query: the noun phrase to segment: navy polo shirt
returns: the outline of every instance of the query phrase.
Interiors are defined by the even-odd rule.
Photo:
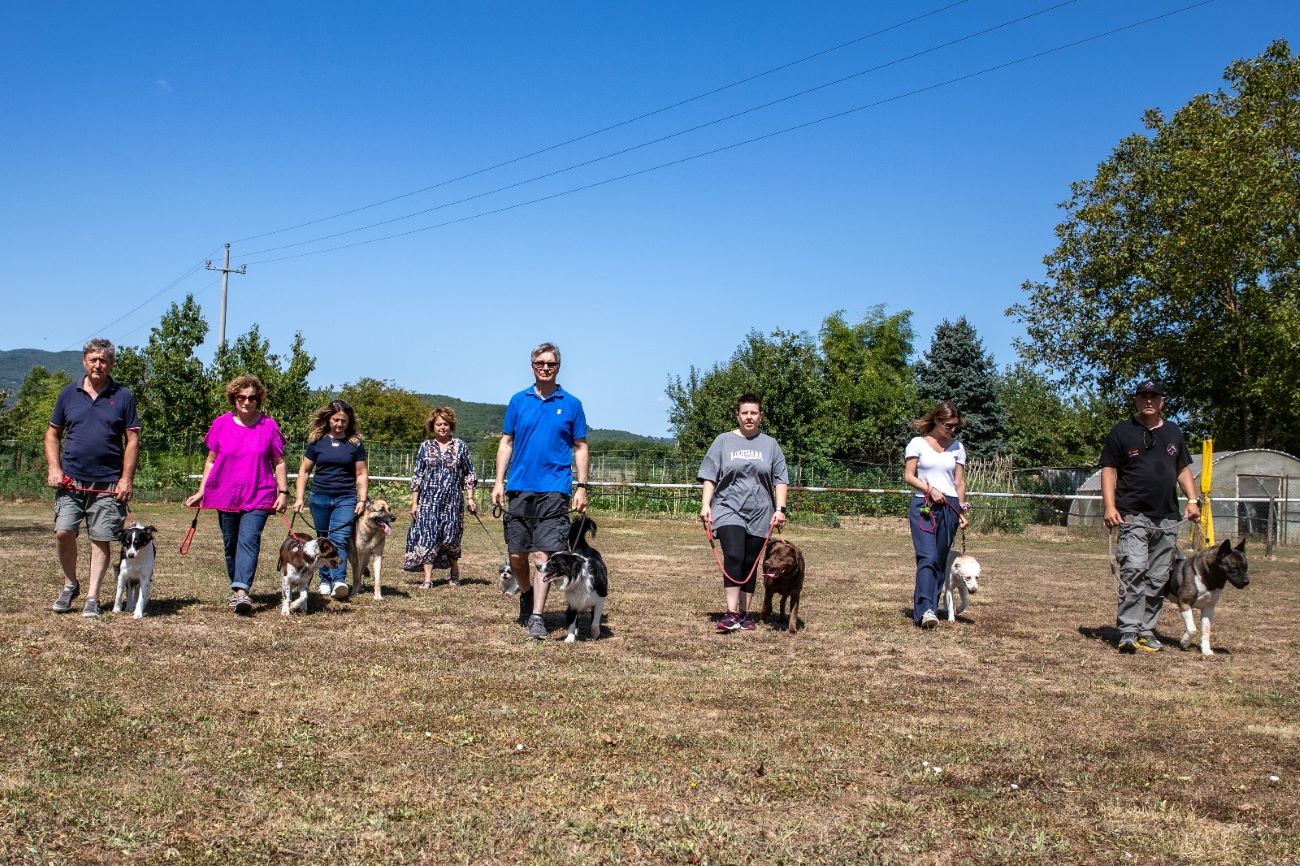
[[[333,496],[355,495],[357,491],[356,478],[356,463],[368,460],[364,444],[359,441],[355,443],[326,434],[319,439],[307,445],[304,452],[305,459],[313,461],[312,492]]]
[[[557,492],[569,495],[572,489],[573,443],[588,436],[584,410],[580,400],[559,387],[545,400],[536,393],[535,386],[531,385],[512,397],[506,409],[502,432],[513,437],[511,458],[506,484],[508,492]]]
[[[134,395],[111,378],[93,400],[84,388],[85,376],[61,389],[48,424],[63,431],[61,466],[65,473],[80,482],[110,483],[119,480],[122,474],[126,430],[140,430]]]

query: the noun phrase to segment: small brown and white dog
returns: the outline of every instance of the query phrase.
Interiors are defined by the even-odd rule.
[[[792,543],[782,540],[769,543],[762,565],[764,596],[761,618],[765,624],[773,614],[772,599],[775,594],[781,597],[780,614],[785,615],[787,600],[790,604],[787,629],[788,633],[796,633],[798,625],[798,614],[805,573],[805,561],[801,550]]]
[[[1200,649],[1203,656],[1214,655],[1211,645],[1211,628],[1217,604],[1227,583],[1243,590],[1249,583],[1244,539],[1234,548],[1227,539],[1219,547],[1200,550],[1189,559],[1182,560],[1173,570],[1164,594],[1178,602],[1185,628],[1179,644],[1185,651],[1190,646],[1196,631],[1193,610],[1201,610],[1200,628],[1201,632]]]
[[[360,590],[362,573],[368,573],[372,577],[375,599],[382,599],[380,575],[384,550],[387,539],[392,535],[392,525],[396,517],[390,510],[385,498],[379,497],[370,500],[355,520],[353,538],[348,552],[349,566],[353,574],[354,588]]]
[[[292,610],[307,611],[308,587],[315,569],[335,566],[339,563],[338,547],[326,537],[312,538],[306,535],[294,533],[288,536],[281,545],[277,567],[282,579],[282,615],[289,616]],[[298,598],[291,603],[290,599],[296,591]]]
[[[154,542],[155,527],[134,522],[119,533],[118,537],[121,544],[120,558],[117,570],[117,585],[113,613],[122,613],[129,608],[133,608],[133,619],[143,618],[151,593],[152,574],[154,570],[156,549]]]
[[[947,562],[940,611],[946,610],[948,622],[955,622],[956,616],[968,607],[969,596],[977,592],[979,588],[978,580],[982,573],[980,564],[974,556],[950,551]],[[954,591],[959,599],[959,604],[954,605]]]

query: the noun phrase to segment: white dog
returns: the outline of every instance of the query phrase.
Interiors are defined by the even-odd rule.
[[[155,527],[134,522],[129,526],[124,528],[119,535],[121,550],[117,573],[117,586],[113,613],[123,613],[129,607],[134,607],[133,618],[142,619],[151,594],[151,585],[156,556],[154,540]]]
[[[941,611],[946,609],[948,622],[955,622],[956,616],[968,607],[969,595],[976,593],[979,587],[978,580],[981,574],[981,566],[974,556],[962,554],[950,551],[946,567]],[[954,605],[954,590],[959,597],[959,605]]]

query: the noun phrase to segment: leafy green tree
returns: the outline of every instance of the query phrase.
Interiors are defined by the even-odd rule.
[[[230,409],[223,394],[226,384],[239,375],[256,375],[268,389],[267,404],[262,409],[275,418],[286,438],[292,442],[305,437],[309,416],[316,407],[317,393],[308,384],[308,377],[315,367],[315,359],[306,352],[302,332],[296,332],[287,359],[271,352],[269,342],[261,336],[259,326],[254,324],[247,333],[218,348],[210,377],[209,416]]]
[[[1231,88],[1197,96],[1167,120],[1155,109],[1145,112],[1146,133],[1124,138],[1092,179],[1074,184],[1055,250],[1046,257],[1047,280],[1025,283],[1028,299],[1007,311],[1026,325],[1027,339],[1018,345],[1025,360],[1060,374],[1069,387],[1092,384],[1105,393],[1123,393],[1139,377],[1163,378],[1196,432],[1212,433],[1224,448],[1265,445],[1300,451],[1300,379],[1295,375],[1300,339],[1300,63],[1284,41],[1276,41],[1260,57],[1231,63],[1224,76]]]
[[[858,325],[848,325],[841,310],[825,318],[821,330],[821,380],[817,391],[821,394],[816,414],[817,454],[838,459],[882,464],[897,462],[909,433],[907,426],[918,406],[912,367],[908,360],[912,351],[913,333],[908,310],[888,316],[881,305],[872,308]]]
[[[1093,391],[1064,396],[1052,380],[1023,362],[1012,366],[1000,377],[998,397],[1005,414],[1006,428],[1006,447],[1017,467],[1079,467],[1096,465],[1102,444],[1112,425],[1129,414],[1132,405],[1121,399],[1106,401]]]
[[[950,400],[956,403],[963,415],[964,428],[962,434],[963,443],[973,455],[987,457],[1003,451],[1004,422],[998,398],[999,375],[996,366],[975,330],[963,315],[955,323],[945,320],[937,326],[929,349],[917,365],[917,392],[925,408],[943,400]]]
[[[29,444],[38,444],[42,442],[59,392],[72,380],[64,371],[51,371],[40,365],[32,367],[18,389],[12,405],[0,415],[0,439],[10,439]]]
[[[339,397],[351,404],[357,416],[359,428],[366,441],[377,444],[403,444],[418,443],[427,437],[424,424],[432,407],[418,395],[385,381],[373,378],[363,378],[342,387]]]
[[[171,305],[151,332],[144,349],[126,348],[120,351],[113,375],[136,395],[144,443],[178,441],[184,438],[202,438],[212,417],[209,397],[211,386],[204,363],[193,354],[206,338],[208,326],[192,295],[187,295],[183,303]]]
[[[688,452],[704,451],[717,435],[736,426],[736,399],[746,392],[757,393],[763,401],[764,415],[763,429],[779,441],[787,455],[807,453],[815,446],[814,423],[819,398],[819,360],[816,347],[809,336],[777,330],[767,337],[756,331],[750,332],[725,365],[716,365],[704,374],[692,365],[685,382],[679,377],[671,377],[666,392],[670,400],[669,419],[681,447]]]

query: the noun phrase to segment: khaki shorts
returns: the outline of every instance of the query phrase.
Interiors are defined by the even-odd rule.
[[[108,493],[100,494],[63,490],[58,490],[54,504],[55,529],[77,532],[84,519],[87,526],[89,538],[94,541],[112,541],[117,539],[123,527],[127,514],[127,506]],[[111,488],[113,484],[103,485]]]

